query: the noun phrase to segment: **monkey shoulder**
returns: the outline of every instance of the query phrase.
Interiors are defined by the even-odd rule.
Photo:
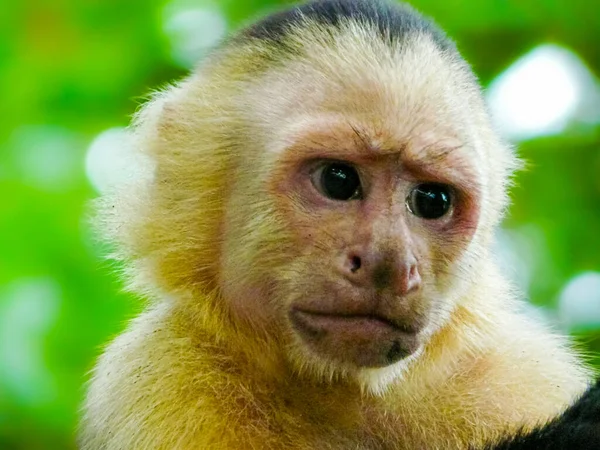
[[[530,431],[522,430],[508,437],[504,437],[497,442],[486,446],[486,450],[531,450],[535,449],[558,450],[564,449],[577,450],[588,450],[600,448],[600,379],[568,408],[564,412],[548,422],[540,425]]]
[[[111,342],[100,357],[92,373],[88,393],[84,405],[84,414],[79,436],[81,449],[127,449],[182,448],[182,440],[206,428],[203,424],[211,418],[211,368],[206,357],[207,351],[197,346],[191,334],[185,335],[171,309],[164,304],[146,311],[132,321],[125,332]]]

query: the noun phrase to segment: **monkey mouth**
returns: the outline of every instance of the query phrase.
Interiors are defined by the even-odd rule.
[[[418,327],[407,325],[378,314],[347,314],[291,309],[290,316],[292,326],[311,350],[326,358],[360,367],[384,367],[394,363],[414,353],[419,348]]]

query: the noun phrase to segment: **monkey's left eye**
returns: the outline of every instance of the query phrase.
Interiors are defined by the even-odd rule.
[[[360,178],[356,169],[349,164],[341,162],[328,162],[318,167],[312,174],[312,181],[314,186],[325,196],[331,199],[343,201],[353,200],[359,198],[362,194]]]
[[[446,185],[435,183],[423,183],[415,187],[410,193],[407,199],[407,207],[411,213],[418,217],[431,220],[440,218],[448,212],[451,206],[451,195],[450,188]]]

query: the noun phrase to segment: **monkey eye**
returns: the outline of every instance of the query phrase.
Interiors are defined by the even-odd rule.
[[[431,220],[443,217],[449,210],[452,204],[451,189],[446,185],[435,183],[423,183],[414,187],[407,199],[407,207],[411,213],[418,217]]]
[[[328,162],[319,166],[312,174],[312,181],[317,190],[330,199],[344,201],[352,200],[360,198],[362,194],[361,184],[359,175],[356,169],[349,164],[341,162]]]

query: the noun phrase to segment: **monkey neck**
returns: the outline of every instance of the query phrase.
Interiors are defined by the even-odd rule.
[[[288,377],[289,370],[281,346],[277,341],[277,331],[273,329],[267,330],[263,328],[259,329],[238,321],[217,289],[210,292],[196,292],[186,297],[183,302],[175,303],[176,314],[181,316],[198,341],[211,347],[211,352],[222,360],[227,362],[228,370],[244,373],[250,379],[271,383],[275,380]]]
[[[220,302],[208,295],[199,302],[198,298],[182,307],[178,303],[173,304],[172,314],[179,316],[176,323],[186,322],[185,328],[192,329],[194,348],[198,349],[198,359],[204,360],[203,365],[219,371],[219,378],[227,380],[228,386],[238,386],[243,388],[232,391],[232,396],[241,395],[236,401],[261,411],[273,408],[277,409],[277,414],[288,414],[292,417],[300,417],[311,422],[329,424],[334,428],[350,430],[359,423],[363,423],[364,412],[368,401],[362,394],[358,384],[350,380],[338,380],[334,383],[300,375],[292,368],[281,344],[275,337],[246,327],[238,322],[224,309],[217,306]]]
[[[475,278],[477,282],[471,283],[456,301],[455,306],[444,325],[433,334],[426,344],[423,354],[398,382],[394,383],[391,390],[395,395],[406,393],[409,398],[417,399],[422,395],[438,390],[444,391],[447,381],[459,374],[464,374],[486,360],[486,355],[494,352],[507,336],[502,324],[514,322],[514,312],[517,308],[514,294],[509,283],[500,274],[493,260],[489,258],[481,261],[481,269]]]

